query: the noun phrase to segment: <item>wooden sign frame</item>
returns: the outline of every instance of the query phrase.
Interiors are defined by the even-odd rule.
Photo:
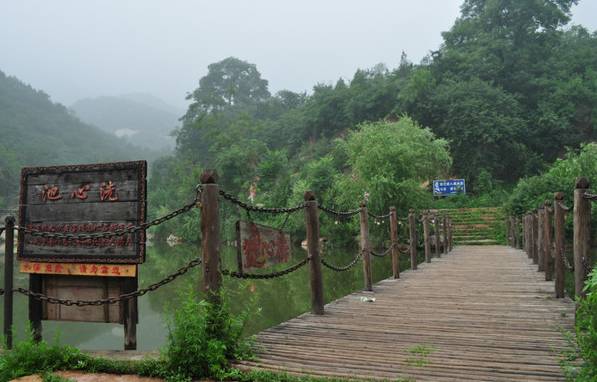
[[[147,206],[146,193],[147,161],[133,161],[95,164],[43,167],[28,167],[22,169],[21,178],[19,217],[18,223],[21,227],[61,233],[95,233],[108,232],[145,223]],[[70,263],[110,263],[139,264],[145,261],[145,231],[141,230],[133,234],[103,239],[65,241],[60,239],[42,238],[19,231],[17,257],[18,261]],[[97,219],[70,221],[59,221],[54,224],[44,224],[44,212],[55,217],[69,212],[75,216],[91,216]],[[117,187],[127,184],[120,192]],[[132,251],[125,248],[132,244]],[[50,249],[51,246],[57,246],[56,250]],[[72,252],[68,256],[64,252]]]

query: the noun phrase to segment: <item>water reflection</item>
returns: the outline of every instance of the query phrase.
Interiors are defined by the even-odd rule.
[[[224,277],[224,287],[229,297],[230,304],[232,311],[241,311],[250,303],[260,308],[260,313],[252,316],[247,329],[249,335],[304,313],[310,309],[310,295],[308,265],[295,272],[280,278],[269,280],[241,280]],[[137,328],[138,350],[156,350],[165,344],[167,333],[167,318],[172,309],[176,307],[182,291],[186,288],[199,288],[202,272],[201,267],[197,267],[172,283],[144,296],[139,299],[139,324]],[[49,339],[59,336],[61,343],[73,345],[83,349],[96,350],[123,349],[123,326],[113,324],[43,321],[43,337]],[[140,287],[146,286],[163,278],[199,255],[197,246],[183,245],[175,247],[164,246],[148,247],[147,260],[140,268]],[[350,271],[339,273],[324,268],[324,297],[326,303],[363,288],[362,268],[359,262]],[[17,338],[22,337],[28,323],[28,300],[20,294],[15,294],[15,315],[14,319]],[[373,277],[376,282],[391,275],[391,258],[387,256],[383,258],[372,258]],[[331,249],[326,249],[326,258],[338,265],[344,265],[350,262],[358,249]],[[225,248],[222,255],[223,266],[229,269],[236,269],[236,248]],[[27,287],[28,276],[15,270],[16,287]],[[300,261],[306,256],[306,252],[300,248],[294,248],[292,263]],[[289,265],[281,264],[269,270],[283,269]],[[0,297],[0,306],[4,303]]]

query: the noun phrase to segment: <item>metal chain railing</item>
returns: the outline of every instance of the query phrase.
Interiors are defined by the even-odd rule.
[[[310,256],[300,262],[290,267],[283,270],[264,274],[258,274],[233,271],[222,269],[221,272],[223,275],[235,278],[242,279],[271,279],[281,277],[291,273],[303,267],[310,261]]]
[[[390,217],[390,213],[389,213],[382,215],[377,215],[370,212],[368,212],[368,216],[376,220],[376,221],[381,220],[387,219]]]
[[[376,257],[384,257],[388,255],[391,251],[394,245],[392,245],[389,247],[384,251],[380,253],[376,252],[372,250],[371,249],[370,254]]]
[[[586,192],[585,191],[584,198],[592,201],[597,200],[597,194],[594,194]]]
[[[565,205],[561,202],[557,202],[560,208],[561,208],[565,211],[568,212],[566,211],[570,211],[570,208]]]
[[[116,237],[134,233],[144,230],[153,226],[159,225],[193,209],[197,205],[198,199],[195,199],[194,201],[168,214],[145,223],[139,225],[116,230],[98,233],[92,233],[88,234],[82,233],[81,234],[48,232],[19,226],[15,227],[18,231],[38,237],[57,239],[74,240],[84,240]]]
[[[228,193],[223,190],[219,191],[220,196],[226,200],[238,206],[247,211],[264,213],[273,214],[278,214],[291,213],[299,211],[305,208],[306,204],[304,203],[298,205],[293,207],[262,207],[251,205],[242,201],[231,194]]]
[[[354,210],[344,211],[339,211],[326,207],[322,205],[318,205],[318,209],[319,209],[333,216],[340,218],[345,218],[350,217],[356,215],[360,213],[360,208]]]
[[[336,272],[342,272],[347,271],[352,268],[357,264],[359,259],[362,255],[363,251],[359,252],[358,251],[356,255],[351,261],[351,262],[344,266],[339,266],[332,264],[328,262],[323,258],[321,258],[321,263],[326,267]]]
[[[163,286],[173,281],[186,273],[191,269],[201,264],[202,260],[198,258],[191,261],[186,265],[160,281],[152,284],[145,288],[140,289],[133,292],[123,294],[117,297],[92,300],[78,300],[62,299],[51,297],[41,293],[34,292],[30,290],[22,288],[16,288],[14,291],[33,298],[37,300],[46,302],[48,303],[69,306],[97,306],[118,303],[133,298],[142,296],[149,292],[154,291]]]

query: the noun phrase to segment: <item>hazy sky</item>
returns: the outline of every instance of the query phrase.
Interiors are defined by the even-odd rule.
[[[180,108],[186,108],[185,94],[197,87],[199,78],[206,74],[208,64],[233,56],[255,63],[273,92],[282,89],[297,91],[310,90],[316,82],[334,83],[339,77],[350,78],[357,68],[368,68],[382,61],[391,68],[396,66],[404,49],[412,61],[417,62],[431,50],[436,50],[441,42],[440,32],[449,29],[458,15],[462,0],[360,0],[303,0],[297,1],[267,0],[51,0],[0,0],[0,70],[50,94],[53,100],[69,105],[81,98],[137,92],[151,93]],[[597,29],[597,0],[583,0],[574,10],[573,22],[582,24],[592,30]]]

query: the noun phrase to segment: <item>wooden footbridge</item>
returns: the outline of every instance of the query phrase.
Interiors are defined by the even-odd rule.
[[[256,360],[242,363],[239,367],[283,371],[293,373],[345,378],[432,381],[564,381],[559,363],[561,351],[568,347],[561,330],[574,330],[574,304],[569,298],[555,299],[554,283],[547,280],[523,251],[505,246],[459,246],[447,255],[419,265],[418,270],[402,273],[399,279],[386,279],[373,286],[374,292],[357,292],[325,305],[325,315],[305,314],[260,333],[257,338],[258,352]]]

